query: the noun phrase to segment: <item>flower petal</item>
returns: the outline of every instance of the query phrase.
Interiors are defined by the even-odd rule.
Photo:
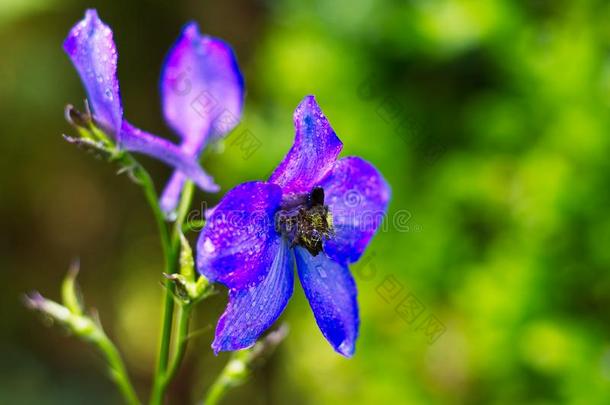
[[[298,274],[306,296],[310,304],[317,323],[322,333],[336,351],[347,357],[351,357],[354,353],[356,340],[358,335],[359,323],[358,307],[356,298],[357,294],[356,285],[347,266],[335,262],[323,253],[313,256],[304,248],[297,246],[295,252]]]
[[[229,290],[229,302],[225,311],[218,323],[212,347],[215,353],[222,351],[232,351],[246,348],[254,344],[259,336],[275,322],[286,306],[293,292],[294,279],[293,272],[294,261],[288,242],[283,238],[276,238],[271,249],[275,252],[275,256],[268,272],[264,280],[254,287]]]
[[[181,147],[185,153],[195,156],[200,154],[206,143],[227,133],[237,125],[240,119],[244,101],[244,83],[236,58],[230,46],[219,39],[201,35],[195,23],[189,23],[184,27],[180,36],[170,51],[166,59],[161,78],[161,84],[163,111],[168,124],[181,136],[184,141]],[[164,189],[160,202],[162,209],[167,213],[174,211],[178,203],[186,177],[181,172],[175,172]]]
[[[304,98],[295,111],[293,118],[296,131],[295,142],[284,159],[272,174],[269,181],[281,186],[286,194],[309,192],[317,180],[323,176],[330,168],[342,149],[342,143],[336,135],[330,124],[318,105],[314,97],[310,95]]]
[[[124,121],[122,127],[121,135],[124,149],[131,152],[137,152],[151,156],[179,170],[187,175],[196,184],[203,189],[208,191],[215,192],[220,188],[215,184],[212,178],[202,170],[196,159],[184,154],[176,145],[167,140],[160,138],[134,127],[126,121]]]
[[[213,211],[200,235],[197,246],[197,268],[207,279],[225,284],[229,288],[245,288],[260,283],[266,276],[275,258],[277,250],[277,240],[280,236],[275,231],[274,216],[279,206],[281,198],[281,190],[277,185],[261,182],[248,182],[237,186],[228,192]]]
[[[244,99],[244,83],[236,58],[230,46],[221,40],[200,34],[196,23],[189,23],[184,27],[180,36],[168,54],[162,73],[161,84],[163,111],[167,122],[183,139],[195,139],[188,145],[189,152],[198,154],[209,137],[220,137],[230,131],[240,120]]]
[[[111,29],[99,19],[95,9],[86,10],[85,18],[73,27],[65,40],[63,46],[65,51],[72,61],[80,76],[87,93],[90,106],[97,122],[106,129],[118,137],[123,115],[117,76],[117,53]]]
[[[333,222],[334,230],[334,236],[325,242],[324,251],[333,259],[341,263],[351,263],[358,260],[381,223],[385,215],[391,192],[390,188],[385,180],[376,168],[368,162],[358,157],[346,157],[337,161],[318,185],[324,189],[325,195],[325,202],[329,207]]]

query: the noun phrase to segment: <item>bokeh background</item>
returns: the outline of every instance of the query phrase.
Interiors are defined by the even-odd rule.
[[[135,125],[171,138],[160,112],[158,80],[162,59],[186,20],[198,21],[203,31],[230,41],[238,55],[248,90],[243,124],[260,142],[260,148],[248,154],[230,137],[205,155],[204,164],[225,191],[239,182],[265,177],[293,143],[292,111],[305,94],[314,94],[345,145],[344,154],[357,154],[376,164],[392,186],[393,196],[385,229],[377,235],[361,262],[353,267],[359,290],[362,325],[355,358],[347,360],[335,354],[319,333],[302,292],[298,289],[283,317],[291,326],[290,337],[245,385],[230,392],[225,402],[258,404],[371,403],[548,403],[610,404],[610,160],[610,3],[603,1],[414,0],[256,1],[117,1],[3,0],[0,4],[0,329],[0,404],[107,404],[120,402],[96,352],[57,328],[49,328],[20,304],[22,293],[35,289],[57,300],[60,281],[74,256],[82,259],[80,281],[88,304],[98,309],[103,323],[122,350],[139,391],[146,394],[154,361],[160,317],[162,259],[154,223],[139,189],[112,166],[62,141],[61,134],[73,132],[62,116],[65,103],[80,104],[84,96],[79,79],[61,48],[63,37],[89,6],[98,8],[100,16],[113,27],[119,53],[119,75],[126,115]],[[212,331],[226,301],[224,292],[201,304],[196,311],[197,338],[192,341],[185,366],[170,393],[172,405],[186,403],[198,398],[229,357],[211,355]],[[142,159],[160,187],[171,171],[157,162]],[[214,204],[221,195],[198,194],[196,200]],[[430,320],[442,326],[443,334],[427,330]]]

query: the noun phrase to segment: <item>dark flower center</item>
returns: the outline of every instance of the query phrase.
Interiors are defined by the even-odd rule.
[[[333,235],[333,228],[332,217],[327,205],[324,205],[324,190],[320,187],[316,187],[309,194],[294,196],[282,202],[281,209],[276,213],[276,230],[290,240],[293,246],[298,245],[305,247],[314,257],[323,250],[322,243]]]

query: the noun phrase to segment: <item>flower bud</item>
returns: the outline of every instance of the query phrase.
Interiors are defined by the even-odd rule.
[[[180,258],[180,273],[186,280],[190,282],[194,282],[195,280],[194,260],[193,259],[192,249],[188,241],[184,235],[180,232],[180,241],[181,245]]]
[[[69,269],[67,274],[62,283],[61,291],[63,304],[74,314],[79,315],[83,314],[82,296],[80,293],[78,285],[75,281],[79,271],[79,263],[77,259],[72,264]]]

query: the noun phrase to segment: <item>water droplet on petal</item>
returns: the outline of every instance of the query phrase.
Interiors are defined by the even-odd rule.
[[[351,352],[351,346],[347,340],[344,340],[339,346],[338,348],[340,352],[346,354],[350,354]]]
[[[204,242],[203,248],[206,253],[212,253],[215,251],[215,247],[212,242],[210,238],[206,238]]]
[[[326,278],[327,274],[322,265],[316,265],[316,270],[320,276],[322,278]]]

